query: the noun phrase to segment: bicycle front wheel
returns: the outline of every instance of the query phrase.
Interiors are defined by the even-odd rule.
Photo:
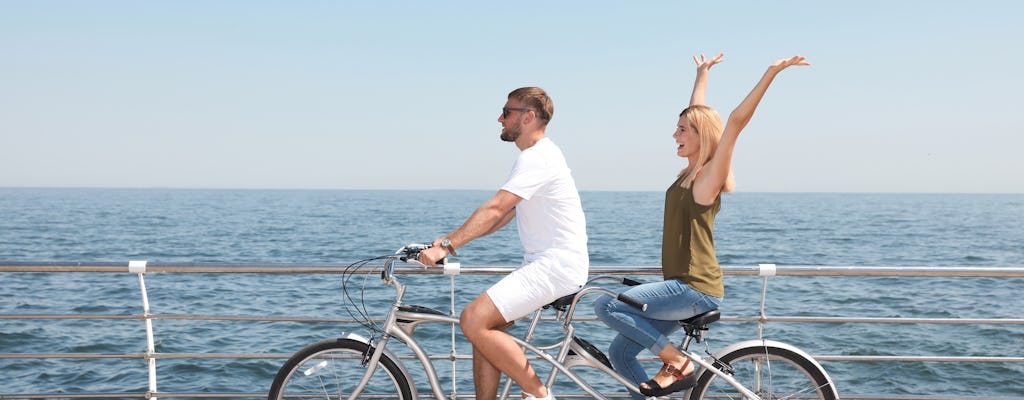
[[[356,388],[367,369],[362,360],[371,347],[363,342],[351,339],[329,339],[307,346],[288,359],[275,377],[268,396],[268,400],[303,399],[348,399]],[[413,394],[408,377],[393,359],[382,354],[376,369],[371,378],[361,392],[358,399],[390,399],[413,400]]]
[[[837,395],[826,374],[817,364],[803,355],[786,348],[769,344],[741,347],[720,357],[715,365],[724,371],[731,370],[734,378],[745,387],[755,393],[763,400],[774,399],[805,399],[838,400]],[[744,399],[743,394],[729,383],[709,371],[703,371],[696,384],[690,391],[690,400],[707,399]]]

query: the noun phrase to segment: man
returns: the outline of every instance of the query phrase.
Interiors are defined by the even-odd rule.
[[[506,374],[522,388],[528,399],[553,399],[552,394],[540,381],[521,348],[504,331],[516,320],[562,296],[577,292],[586,281],[589,267],[585,221],[578,192],[561,150],[544,134],[553,113],[553,102],[541,88],[523,87],[511,92],[498,120],[502,125],[501,140],[514,143],[521,151],[512,169],[511,175],[495,196],[481,206],[455,231],[434,241],[434,247],[421,252],[420,261],[430,266],[472,240],[496,231],[515,218],[524,250],[524,265],[502,279],[466,306],[460,317],[462,331],[473,345],[473,368],[476,400],[496,399],[501,373]]]

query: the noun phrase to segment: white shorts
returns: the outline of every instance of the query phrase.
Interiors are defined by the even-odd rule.
[[[586,282],[588,262],[587,258],[573,257],[569,260],[550,254],[545,254],[529,262],[512,272],[486,290],[486,292],[507,323],[520,318],[559,298],[579,291]]]

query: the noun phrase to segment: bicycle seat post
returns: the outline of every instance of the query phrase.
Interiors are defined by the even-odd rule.
[[[680,320],[679,322],[686,332],[686,338],[679,348],[687,349],[693,339],[698,343],[703,342],[709,329],[709,325],[721,319],[719,310],[712,310],[692,317],[684,320]]]

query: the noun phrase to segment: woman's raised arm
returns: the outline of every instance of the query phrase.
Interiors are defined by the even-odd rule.
[[[721,53],[711,58],[706,58],[703,53],[698,56],[694,55],[694,60],[697,65],[697,72],[693,89],[689,105],[691,106],[700,104],[701,105],[705,105],[705,95],[707,84],[707,78],[708,72],[712,66],[722,61],[723,53]]]
[[[719,193],[729,175],[731,167],[731,160],[737,139],[739,134],[751,119],[757,107],[768,88],[778,73],[792,65],[803,66],[810,65],[803,56],[795,56],[788,59],[781,59],[770,65],[762,77],[751,91],[730,115],[723,130],[722,135],[714,154],[702,170],[701,175],[694,183],[694,192],[695,200],[701,204],[710,204]]]

